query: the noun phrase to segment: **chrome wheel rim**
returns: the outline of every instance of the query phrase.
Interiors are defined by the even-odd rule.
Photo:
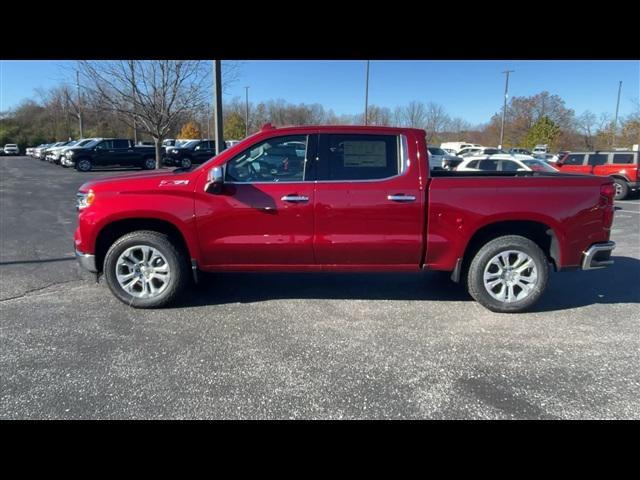
[[[507,250],[495,255],[487,264],[484,270],[483,280],[485,289],[495,299],[504,303],[511,303],[523,300],[529,296],[535,288],[538,282],[537,268],[533,259],[525,253],[517,250]]]
[[[618,183],[614,183],[615,190],[615,194],[616,196],[620,196],[622,193],[622,186]]]
[[[116,278],[121,288],[127,293],[137,298],[153,298],[162,294],[168,286],[171,278],[171,273],[169,265],[165,257],[159,250],[147,245],[138,245],[127,248],[118,258],[116,264]]]
[[[145,165],[147,169],[154,169],[156,164],[155,160],[153,159],[148,159],[145,161]]]
[[[88,170],[90,167],[90,162],[87,160],[81,160],[78,165],[81,170]]]

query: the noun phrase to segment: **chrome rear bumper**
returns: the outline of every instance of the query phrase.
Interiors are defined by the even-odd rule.
[[[603,268],[614,263],[610,258],[611,252],[615,247],[615,243],[611,241],[603,243],[598,243],[593,245],[583,252],[582,270],[587,270]]]

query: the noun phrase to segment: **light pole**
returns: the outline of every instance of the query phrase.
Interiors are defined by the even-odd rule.
[[[222,102],[221,66],[221,60],[213,60],[214,80],[214,117],[215,141],[216,155],[222,151],[223,133]]]
[[[616,132],[617,126],[617,122],[619,110],[620,97],[621,95],[622,81],[619,81],[619,85],[615,115],[612,131],[612,141],[611,143],[612,149],[615,145]]]
[[[364,120],[364,124],[367,125],[368,123],[368,100],[369,78],[369,70],[370,62],[371,61],[367,60],[366,65],[366,73],[365,94],[365,105]]]
[[[207,131],[208,133],[207,138],[210,139],[211,137],[210,122],[211,116],[210,107],[211,109],[211,105],[208,101],[207,103]]]
[[[504,101],[502,118],[501,127],[500,140],[498,148],[501,149],[503,145],[504,129],[507,102],[508,92],[509,74],[515,71],[511,70],[508,70],[501,73],[506,73],[506,79],[505,88]]]
[[[79,126],[79,130],[80,138],[83,138],[83,134],[82,111],[81,102],[80,89],[79,76],[79,72],[80,71],[76,70],[76,76],[77,98],[78,110]]]
[[[249,116],[249,105],[248,94],[249,86],[245,86],[245,102],[246,100],[245,109],[245,138],[248,137]]]

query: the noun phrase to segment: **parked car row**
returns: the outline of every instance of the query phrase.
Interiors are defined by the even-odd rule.
[[[80,171],[89,171],[96,167],[114,166],[125,167],[138,167],[144,169],[155,169],[155,145],[151,142],[139,142],[135,145],[133,140],[120,138],[89,138],[85,139],[64,141],[27,148],[27,155],[66,167],[73,167]],[[161,153],[164,165],[189,168],[193,165],[203,163],[216,155],[215,141],[207,139],[200,140],[194,139],[168,139],[163,142]],[[237,141],[227,141],[224,145],[228,147],[239,142]]]

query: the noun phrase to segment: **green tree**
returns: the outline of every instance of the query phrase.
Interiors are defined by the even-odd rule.
[[[233,140],[237,140],[245,138],[245,120],[240,114],[235,112],[231,112],[226,116],[224,123],[224,130],[223,134],[225,139]]]
[[[524,142],[528,148],[532,148],[538,144],[547,144],[552,151],[555,148],[557,140],[561,132],[560,127],[547,116],[545,115],[535,122],[528,131],[525,137]]]

